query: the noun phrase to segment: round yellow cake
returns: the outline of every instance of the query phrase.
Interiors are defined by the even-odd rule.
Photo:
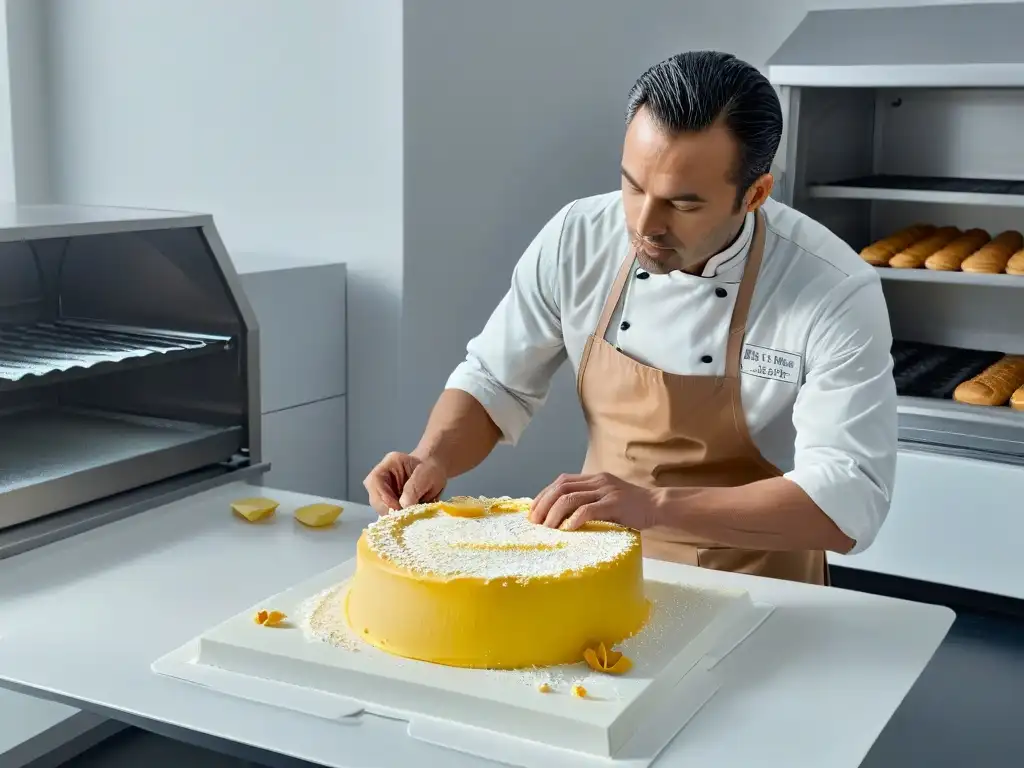
[[[564,531],[533,524],[527,518],[530,499],[465,499],[415,506],[381,517],[364,530],[357,547],[357,568],[346,595],[346,618],[351,629],[371,645],[398,656],[458,667],[505,669],[548,666],[579,662],[585,649],[603,641],[608,647],[636,633],[644,625],[650,610],[644,593],[640,534],[610,523],[590,523],[576,531]]]

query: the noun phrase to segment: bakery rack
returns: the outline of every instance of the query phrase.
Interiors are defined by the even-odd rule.
[[[768,62],[768,75],[780,92],[787,129],[776,161],[780,200],[814,217],[858,250],[915,222],[984,229],[993,235],[1010,228],[1024,233],[1024,149],[1019,136],[1024,120],[1024,50],[1018,40],[1024,25],[1024,3],[967,3],[956,5],[811,11]],[[879,268],[894,337],[894,370],[899,398],[899,458],[893,511],[875,546],[862,556],[836,559],[856,567],[1024,598],[1024,567],[1009,550],[988,552],[985,565],[1003,573],[989,578],[973,566],[948,567],[940,558],[951,558],[959,542],[978,537],[1001,542],[1024,534],[1024,522],[997,510],[1024,487],[1024,411],[961,404],[950,399],[955,384],[1003,353],[1024,353],[1024,276]],[[958,484],[987,485],[978,498],[983,511],[969,530],[957,529],[965,510],[948,508]]]
[[[258,328],[231,262],[209,216],[80,206],[0,206],[0,558],[88,526],[176,488],[178,494],[195,483],[237,477],[237,473],[260,465]]]

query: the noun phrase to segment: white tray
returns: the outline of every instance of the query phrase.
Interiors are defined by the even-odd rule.
[[[277,609],[299,620],[309,599],[346,581],[354,571],[354,559],[250,608],[154,663],[153,671],[240,697],[356,726],[364,714],[407,720],[413,738],[520,766],[622,766],[647,767],[719,688],[713,666],[761,624],[772,608],[754,604],[745,591],[722,591],[684,587],[690,567],[645,560],[648,591],[657,602],[651,628],[634,641],[633,671],[621,677],[594,674],[583,664],[541,672],[504,672],[458,669],[397,658],[361,643],[355,648],[341,648],[308,638],[299,628],[268,630],[252,622],[256,609]],[[535,689],[538,680],[551,676],[556,682],[554,693],[542,694]],[[572,698],[569,688],[578,681],[588,689],[586,699]]]

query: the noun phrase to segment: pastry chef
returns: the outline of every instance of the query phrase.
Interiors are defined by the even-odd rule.
[[[553,375],[566,359],[572,364],[590,439],[583,471],[560,475],[536,496],[529,516],[535,524],[573,529],[593,520],[613,521],[641,531],[646,556],[712,568],[818,584],[829,582],[825,552],[857,553],[870,545],[888,513],[894,480],[898,424],[888,316],[878,276],[846,243],[813,219],[769,198],[774,183],[771,168],[784,126],[776,91],[758,70],[728,54],[701,50],[677,55],[643,73],[629,94],[620,190],[568,203],[542,228],[516,265],[509,289],[441,393],[419,445],[409,454],[389,453],[363,483],[379,513],[438,498],[449,479],[481,464],[499,441],[515,443],[544,401]]]

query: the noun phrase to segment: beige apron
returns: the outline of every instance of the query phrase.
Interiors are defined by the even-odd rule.
[[[748,313],[764,250],[765,234],[762,213],[758,212],[752,244],[732,315],[726,353],[725,376],[677,375],[646,366],[619,351],[605,340],[608,327],[635,264],[630,250],[614,283],[595,332],[588,339],[579,367],[577,387],[589,430],[589,447],[583,472],[590,473],[606,472],[643,487],[734,487],[783,474],[760,454],[748,431],[741,401],[740,359]],[[644,556],[716,569],[816,584],[828,584],[827,565],[823,551],[767,551],[741,550],[686,539],[685,534],[659,533],[643,532]]]

